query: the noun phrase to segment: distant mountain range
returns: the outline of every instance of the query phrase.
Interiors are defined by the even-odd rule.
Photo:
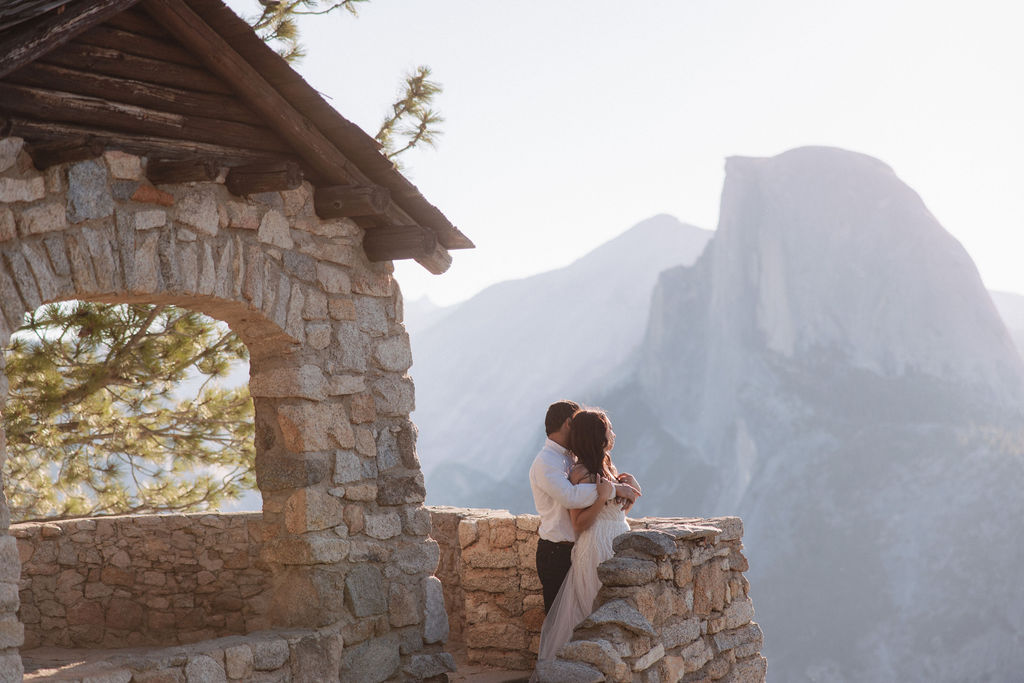
[[[565,269],[493,287],[461,305],[411,316],[420,444],[429,502],[532,510],[525,472],[543,437],[541,423],[546,403],[565,395],[608,408],[618,435],[614,457],[621,467],[637,474],[646,491],[635,513],[654,515],[740,514],[745,520],[749,573],[772,681],[1014,681],[1024,665],[1024,585],[1014,579],[1024,559],[1024,545],[1016,541],[1024,516],[1024,366],[1018,348],[1024,335],[1024,296],[985,292],[971,258],[885,164],[864,155],[828,148],[801,148],[770,159],[734,158],[728,161],[719,226],[712,234],[659,215]]]

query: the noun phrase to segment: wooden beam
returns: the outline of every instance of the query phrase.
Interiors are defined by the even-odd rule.
[[[104,148],[103,144],[91,136],[76,136],[67,139],[36,143],[26,143],[25,148],[37,170],[44,170],[57,164],[80,161],[97,158],[102,155]]]
[[[177,114],[113,102],[102,98],[52,91],[0,82],[0,110],[46,120],[98,126],[137,134],[152,135],[281,152],[288,152],[288,146],[268,129],[240,123]]]
[[[115,76],[191,90],[224,94],[233,94],[226,84],[203,69],[125,53],[119,50],[73,42],[40,58],[42,62]]]
[[[157,110],[258,125],[262,125],[262,121],[230,95],[192,91],[84,71],[34,61],[4,79],[9,83],[85,95]]]
[[[226,180],[226,187],[233,194],[240,196],[273,191],[292,190],[298,188],[302,182],[302,173],[298,163],[285,161],[271,164],[258,164],[234,167],[229,170]]]
[[[154,185],[187,182],[213,181],[219,176],[220,166],[213,159],[205,158],[172,160],[166,159],[152,159],[147,163],[146,176]]]
[[[369,187],[353,185],[336,185],[316,188],[314,196],[315,210],[318,216],[324,218],[377,216],[385,214],[390,200],[390,194],[386,189],[374,186]]]
[[[438,275],[442,274],[448,270],[452,263],[452,256],[444,246],[438,241],[433,250],[424,256],[415,258],[416,262],[433,274]]]
[[[153,158],[180,159],[199,157],[208,157],[225,166],[274,161],[285,159],[296,160],[290,155],[283,155],[221,145],[151,136],[135,135],[93,127],[59,123],[37,121],[13,117],[7,119],[5,126],[0,131],[0,137],[16,136],[32,142],[59,140],[69,137],[91,135],[110,149],[116,149],[142,156]]]
[[[59,11],[50,12],[31,22],[27,22],[0,39],[0,79],[58,46],[63,44],[78,34],[135,4],[139,0],[92,0],[88,2],[77,2],[66,5]]]
[[[405,259],[423,258],[432,254],[437,244],[437,238],[433,231],[418,225],[391,225],[367,230],[363,239],[363,248],[369,260],[374,262]]]
[[[122,51],[128,54],[190,66],[197,67],[201,66],[197,60],[179,45],[147,36],[106,25],[101,25],[89,29],[76,38],[75,42]]]

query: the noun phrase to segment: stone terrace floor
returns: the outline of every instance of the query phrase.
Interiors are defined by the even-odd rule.
[[[24,681],[74,681],[93,676],[101,677],[113,667],[105,661],[112,656],[121,655],[129,652],[140,653],[145,652],[146,648],[128,650],[72,649],[45,647],[21,652],[25,673]],[[458,670],[448,675],[451,683],[527,683],[531,671],[512,671],[466,662],[464,650],[455,646],[448,649],[456,659]]]

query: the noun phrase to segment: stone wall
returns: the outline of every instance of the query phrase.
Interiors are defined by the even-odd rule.
[[[616,539],[615,556],[598,567],[603,586],[595,602],[595,612],[575,631],[573,639],[556,660],[537,669],[542,681],[696,681],[721,680],[733,683],[758,683],[765,680],[766,662],[760,653],[763,637],[759,626],[753,621],[754,611],[746,578],[747,561],[742,552],[742,522],[734,517],[707,519],[630,519],[631,532]],[[518,668],[533,667],[544,613],[534,557],[539,519],[534,515],[512,515],[504,511],[431,507],[434,537],[441,545],[442,561],[437,574],[444,584],[453,640],[465,645],[469,660]]]
[[[269,628],[269,574],[259,555],[262,537],[261,514],[255,513],[220,515],[209,514],[125,516],[12,525],[22,563],[19,616],[25,627],[25,649],[46,645],[64,647],[113,647],[184,644],[231,634],[242,634]]]
[[[36,170],[18,138],[0,139],[0,348],[21,323],[24,314],[44,303],[71,299],[179,305],[228,322],[250,351],[250,388],[255,410],[255,472],[263,500],[263,545],[260,557],[268,571],[269,597],[265,614],[273,628],[338,628],[346,646],[337,677],[349,680],[404,680],[403,666],[419,655],[439,657],[447,625],[443,614],[428,614],[428,607],[442,603],[439,582],[431,576],[438,561],[438,545],[429,539],[430,517],[422,505],[425,489],[415,449],[416,429],[408,417],[414,406],[409,339],[402,324],[402,299],[389,262],[370,263],[361,247],[363,231],[352,219],[321,219],[315,214],[312,186],[240,197],[226,190],[224,168],[216,180],[154,186],[145,178],[146,158],[109,150],[98,158]],[[0,681],[19,680],[24,626],[18,619],[20,562],[6,504],[0,497]],[[0,361],[0,412],[6,399],[7,384]],[[3,434],[0,430],[0,465],[5,457]]]
[[[536,573],[535,560],[539,519],[536,515],[514,515],[502,510],[431,507],[432,536],[441,546],[441,560],[436,575],[442,583],[451,632],[449,641],[465,646],[468,661],[515,669],[532,668],[535,662],[540,630],[544,617],[541,585]]]

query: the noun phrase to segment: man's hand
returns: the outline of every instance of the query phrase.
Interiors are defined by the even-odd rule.
[[[625,472],[618,474],[617,480],[618,482],[627,484],[632,487],[637,491],[638,495],[642,495],[642,491],[640,485],[632,474]]]
[[[628,483],[620,483],[615,485],[615,492],[616,500],[620,502],[621,509],[625,512],[631,508],[635,502],[636,498],[640,496],[640,492]]]

